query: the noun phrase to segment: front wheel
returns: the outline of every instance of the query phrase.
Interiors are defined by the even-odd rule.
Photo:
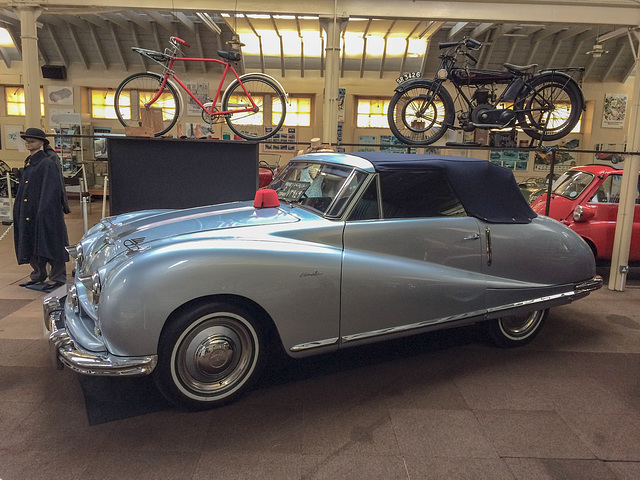
[[[226,112],[238,112],[226,114],[226,121],[231,130],[237,135],[248,140],[264,140],[276,134],[284,123],[286,112],[286,100],[285,95],[278,86],[268,79],[260,76],[249,76],[241,79],[242,83],[237,81],[229,87],[222,101],[222,110]]]
[[[498,346],[508,348],[522,346],[531,342],[541,329],[545,321],[548,314],[548,309],[507,316],[487,322],[487,332],[492,342]]]
[[[180,111],[179,95],[171,84],[167,82],[160,92],[163,76],[150,72],[143,72],[134,74],[126,78],[118,87],[115,93],[114,100],[115,113],[122,126],[137,127],[141,126],[146,113],[149,117],[149,123],[154,125],[154,135],[159,136],[168,132],[176,123],[179,117]],[[154,113],[160,111],[156,122],[152,121]],[[160,90],[159,96],[152,104],[148,103],[157,95]]]
[[[409,87],[403,91],[397,91],[390,101],[387,114],[389,126],[395,137],[407,144],[414,145],[429,145],[441,138],[453,123],[454,117],[454,106],[452,98],[446,89],[441,85],[423,81]]]
[[[158,350],[158,364],[153,373],[154,380],[158,388],[165,397],[175,405],[194,410],[212,408],[232,401],[249,388],[256,376],[263,356],[264,344],[262,329],[250,313],[239,307],[217,302],[196,307],[170,319],[161,335]]]
[[[519,124],[527,135],[534,139],[546,141],[558,140],[569,134],[578,122],[584,108],[583,97],[579,85],[572,79],[564,74],[549,72],[534,77],[528,83],[528,91],[525,96],[516,101],[515,107]]]

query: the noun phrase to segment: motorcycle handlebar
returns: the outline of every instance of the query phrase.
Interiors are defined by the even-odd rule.
[[[461,42],[457,42],[453,41],[455,42],[439,42],[439,49],[442,49],[454,47],[459,45],[460,43]]]
[[[473,56],[467,52],[465,52],[465,56],[470,59],[473,63],[473,65],[476,65],[478,62],[478,60]]]
[[[184,46],[188,48],[190,47],[190,43],[189,45],[187,42],[180,38],[175,36],[170,37],[170,39],[171,43],[179,43]]]

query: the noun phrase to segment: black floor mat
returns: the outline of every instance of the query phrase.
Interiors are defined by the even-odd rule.
[[[165,400],[155,386],[153,380],[150,376],[130,378],[114,377],[94,377],[83,375],[79,375],[80,384],[84,395],[88,420],[90,425],[95,425],[108,422],[137,416],[173,408],[171,404]]]

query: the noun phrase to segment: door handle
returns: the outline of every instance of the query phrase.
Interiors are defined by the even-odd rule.
[[[492,249],[491,232],[489,228],[487,227],[485,231],[486,235],[486,249],[487,261],[487,265],[490,266],[492,265]]]
[[[479,233],[475,233],[471,235],[463,238],[464,241],[469,240],[476,240],[480,238],[480,234]]]

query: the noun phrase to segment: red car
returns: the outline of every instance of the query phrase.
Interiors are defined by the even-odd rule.
[[[564,223],[577,233],[588,243],[598,260],[611,260],[613,247],[623,170],[603,165],[588,165],[572,168],[554,182],[549,216]],[[640,193],[637,189],[636,202],[629,259],[636,262],[640,260]],[[532,202],[531,206],[536,213],[544,214],[548,195],[545,193]]]

